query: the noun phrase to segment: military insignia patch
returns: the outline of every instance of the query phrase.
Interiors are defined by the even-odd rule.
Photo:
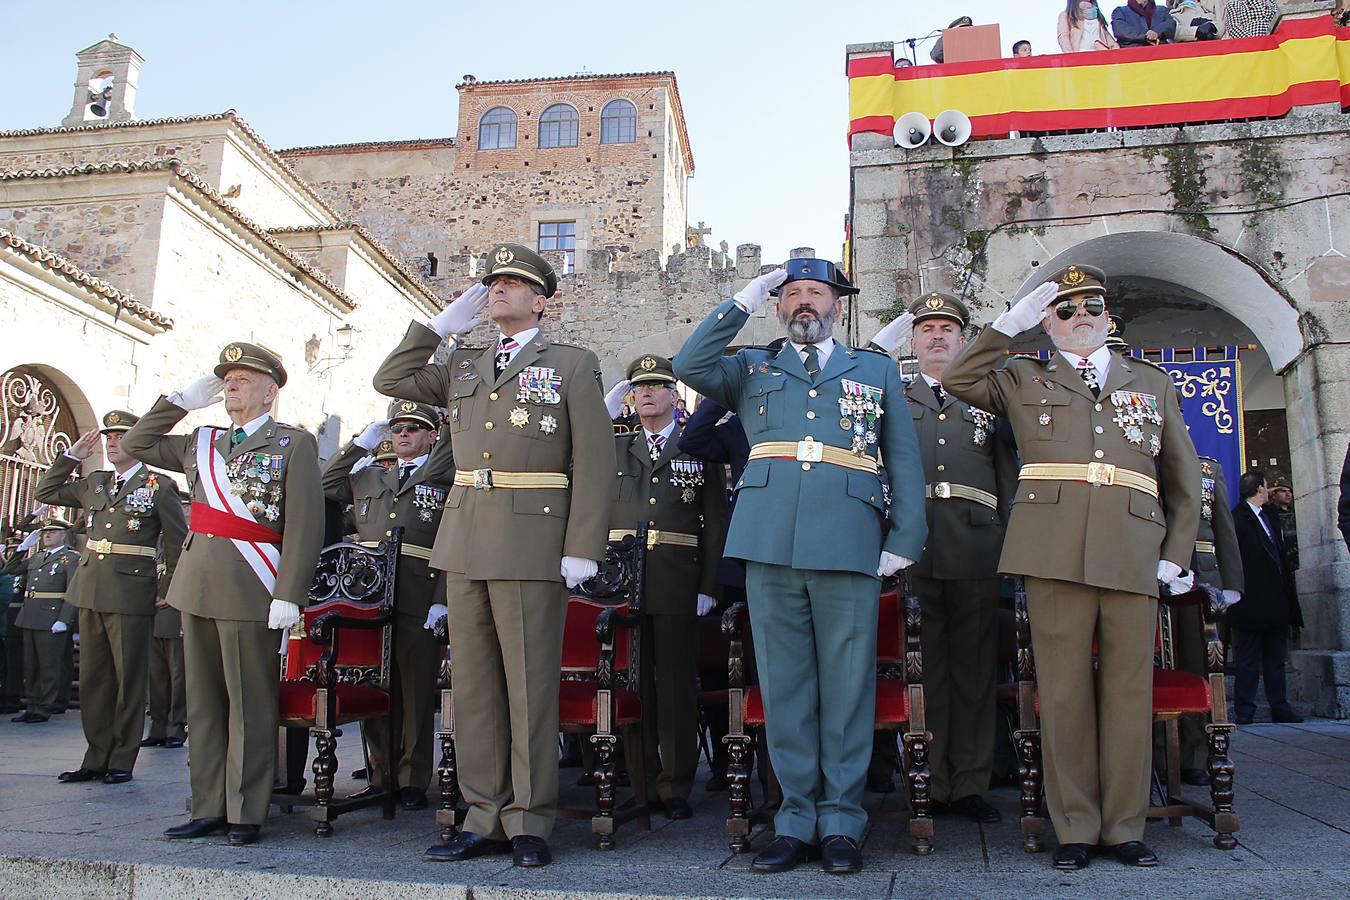
[[[1041,426],[1049,426],[1052,421],[1051,415],[1047,412],[1044,412],[1039,415],[1038,421]]]
[[[1075,266],[1070,266],[1062,279],[1062,283],[1069,286],[1073,286],[1082,283],[1087,276]]]
[[[940,310],[944,305],[944,300],[935,293],[924,302],[926,307],[931,310]]]
[[[500,247],[495,256],[495,260],[498,265],[507,265],[514,261],[515,257],[512,251],[505,247]]]
[[[288,436],[282,436],[278,441],[278,446],[283,448],[289,445],[292,439]]]
[[[105,418],[105,424],[110,425],[115,425],[121,422],[121,415],[115,411],[108,414]]]
[[[651,371],[655,369],[657,364],[656,360],[650,356],[644,356],[640,362],[640,367],[645,371]]]
[[[224,352],[224,357],[226,361],[231,363],[239,361],[243,355],[243,349],[236,345],[230,345]]]
[[[528,424],[530,416],[529,412],[522,407],[515,407],[509,414],[509,421],[512,426],[518,428],[523,428]]]
[[[399,408],[401,412],[409,413],[417,411],[417,404],[412,401],[402,401]]]

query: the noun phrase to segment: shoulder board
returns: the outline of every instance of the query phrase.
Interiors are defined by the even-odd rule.
[[[1165,375],[1170,379],[1170,374],[1158,364],[1151,361],[1145,358],[1129,357],[1128,361],[1132,363],[1139,363],[1147,366]]]
[[[865,353],[883,357],[887,359],[891,359],[890,355],[883,350],[868,346],[866,347],[845,347],[846,350],[856,353]]]
[[[1044,366],[1048,364],[1050,360],[1044,360],[1034,353],[1014,353],[1007,356],[1008,360],[1020,360],[1038,364]]]
[[[589,352],[589,348],[574,344],[550,340],[549,343],[551,348],[555,347],[584,352]]]

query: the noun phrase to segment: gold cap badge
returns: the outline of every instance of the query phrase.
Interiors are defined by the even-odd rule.
[[[936,294],[932,294],[925,302],[925,304],[928,309],[935,310],[941,309],[944,305],[944,300]]]
[[[514,261],[515,257],[510,249],[503,247],[496,252],[495,259],[498,265],[506,265]]]
[[[641,368],[645,371],[651,371],[656,368],[656,360],[650,356],[646,356],[641,359],[640,364]]]
[[[236,345],[231,345],[225,350],[224,355],[225,360],[232,363],[240,360],[243,355],[243,349]]]
[[[121,416],[116,412],[110,412],[105,418],[105,424],[114,425],[121,423]]]
[[[405,412],[411,412],[416,411],[417,407],[416,402],[404,400],[399,407],[400,411]]]
[[[1075,266],[1070,266],[1062,280],[1062,284],[1073,286],[1081,283],[1086,279],[1086,275]]]

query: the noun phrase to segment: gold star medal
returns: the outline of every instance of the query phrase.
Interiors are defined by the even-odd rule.
[[[509,414],[509,422],[514,427],[523,429],[529,422],[530,415],[528,411],[522,407],[515,407]]]

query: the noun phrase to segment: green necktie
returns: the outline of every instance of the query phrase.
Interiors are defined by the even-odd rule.
[[[807,374],[813,378],[820,374],[819,353],[816,346],[813,344],[804,348],[803,352],[805,355],[803,361]]]
[[[247,439],[247,434],[243,428],[237,427],[231,432],[230,449],[232,450]]]

